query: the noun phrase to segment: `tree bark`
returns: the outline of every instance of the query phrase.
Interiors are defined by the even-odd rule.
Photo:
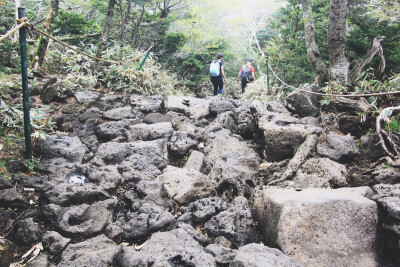
[[[351,63],[350,67],[351,71],[349,74],[349,82],[352,86],[356,85],[356,80],[360,74],[362,70],[371,60],[375,55],[377,52],[381,60],[380,61],[379,73],[381,76],[384,71],[385,67],[385,60],[381,43],[385,37],[381,36],[377,36],[379,37],[375,37],[372,43],[371,47],[365,56],[360,60],[355,60]]]
[[[106,16],[106,20],[105,21],[102,35],[99,42],[98,48],[96,53],[96,57],[99,57],[100,54],[104,49],[109,36],[111,23],[114,11],[115,1],[116,0],[109,0],[108,5]]]
[[[348,75],[350,63],[347,54],[346,46],[345,41],[346,21],[347,15],[347,8],[348,0],[330,0],[330,15],[328,27],[328,49],[330,57],[330,80],[337,81],[337,82],[347,84],[348,82]]]
[[[328,71],[326,65],[323,61],[316,42],[315,27],[311,6],[311,0],[299,0],[302,6],[303,12],[303,17],[305,21],[305,38],[307,50],[307,54],[308,60],[311,64],[317,76],[317,82],[320,87],[325,86],[325,82],[327,82],[328,78]]]
[[[44,27],[45,27],[44,31],[48,33],[51,33],[51,25],[54,21],[59,9],[59,0],[51,0],[51,3],[50,8],[44,23]],[[37,65],[42,66],[47,49],[49,41],[46,37],[42,36],[39,38],[38,47],[35,56],[34,61],[34,65]],[[35,64],[37,60],[38,64]]]

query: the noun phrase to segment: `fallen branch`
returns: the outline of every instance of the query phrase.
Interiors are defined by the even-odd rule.
[[[400,106],[396,106],[398,107],[388,107],[382,110],[376,120],[376,125],[377,133],[379,137],[381,146],[388,155],[388,156],[392,158],[392,159],[399,155],[399,151],[396,144],[395,143],[390,136],[386,131],[382,129],[381,122],[383,121],[387,123],[388,124],[390,124],[390,117],[393,113],[393,111],[398,110],[400,110]],[[392,147],[394,151],[395,155],[391,152],[387,146],[383,136],[383,133],[386,137],[388,138],[386,138]]]
[[[307,137],[306,139],[301,145],[298,149],[294,157],[290,160],[286,169],[279,179],[274,180],[268,183],[267,185],[272,185],[284,181],[295,174],[299,169],[305,160],[311,153],[314,149],[317,143],[318,139],[317,135],[314,134]]]

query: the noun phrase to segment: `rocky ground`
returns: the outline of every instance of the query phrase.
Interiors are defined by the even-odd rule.
[[[279,102],[241,101],[212,97],[204,99],[176,96],[103,95],[96,92],[69,92],[45,89],[41,98],[49,103],[70,100],[60,111],[55,104],[50,110],[61,133],[37,144],[35,152],[42,162],[35,164],[35,174],[24,175],[28,168],[25,162],[10,161],[6,168],[15,173],[10,181],[0,177],[0,266],[7,266],[14,261],[31,266],[399,266],[400,208],[400,171],[386,163],[370,167],[384,155],[374,135],[364,135],[343,123],[341,130],[331,130],[332,118],[328,115],[319,116],[311,102],[297,106],[299,95],[292,104],[291,112]]]

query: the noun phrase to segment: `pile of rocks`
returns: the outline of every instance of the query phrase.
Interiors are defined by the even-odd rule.
[[[60,131],[69,132],[66,136],[57,135],[38,144],[36,153],[43,159],[35,167],[37,176],[12,175],[13,185],[6,179],[0,178],[0,190],[2,233],[7,239],[0,239],[1,266],[9,264],[15,251],[19,253],[41,242],[44,248],[28,266],[324,266],[377,266],[377,232],[382,228],[393,238],[383,246],[398,249],[400,219],[398,185],[383,185],[399,183],[398,170],[378,169],[368,174],[350,173],[346,163],[362,161],[363,165],[376,160],[368,154],[368,149],[359,149],[353,136],[328,134],[325,141],[317,141],[322,129],[315,117],[298,118],[292,115],[281,103],[253,101],[242,102],[216,97],[201,99],[179,96],[158,96],[118,95],[108,96],[93,92],[77,92],[75,96],[76,102],[63,109],[62,114],[55,117]],[[8,168],[25,168],[23,163],[9,162]],[[365,142],[363,148],[374,144]]]

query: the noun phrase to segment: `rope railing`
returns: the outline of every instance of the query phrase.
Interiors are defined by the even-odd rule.
[[[389,95],[400,94],[400,91],[392,92],[383,92],[377,93],[359,94],[349,95],[339,94],[330,94],[314,92],[299,88],[292,86],[286,83],[281,79],[277,76],[277,75],[273,70],[270,64],[268,62],[268,67],[276,78],[279,81],[284,85],[295,90],[303,92],[310,94],[318,95],[322,96],[335,97],[350,97],[348,98],[355,97],[365,97],[376,96]]]
[[[99,61],[100,61],[112,64],[116,64],[118,65],[123,63],[121,62],[114,61],[102,59],[91,55],[79,50],[52,36],[41,30],[29,23],[27,18],[22,18],[24,19],[17,19],[16,22],[19,25],[14,28],[13,28],[4,35],[0,37],[0,42],[4,40],[21,28],[26,26],[34,30],[60,44],[80,54],[82,54],[94,60]]]

